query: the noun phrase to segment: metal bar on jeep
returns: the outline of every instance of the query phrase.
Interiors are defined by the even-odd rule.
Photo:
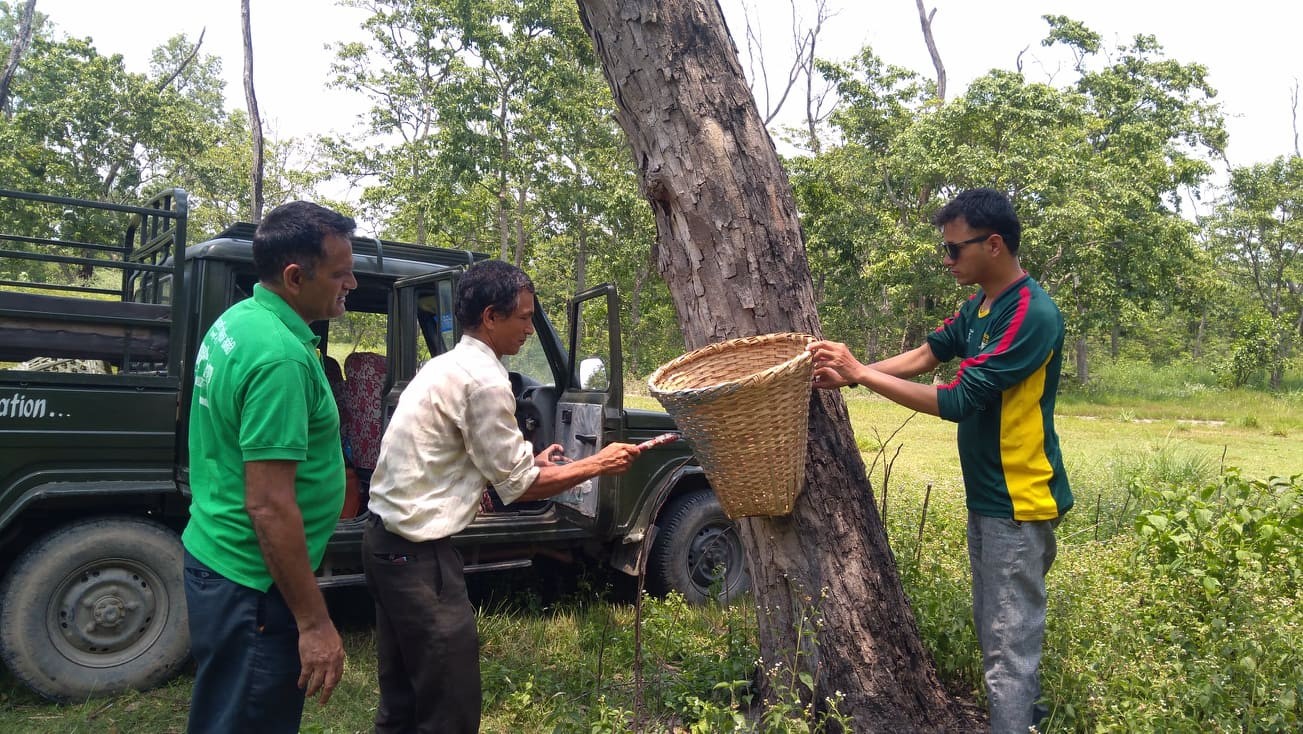
[[[72,248],[123,253],[128,252],[128,248],[122,246],[97,244],[71,240],[59,240],[47,238],[10,234],[0,234],[0,240],[36,244],[60,246]]]
[[[19,259],[47,262],[95,266],[136,271],[151,271],[171,273],[175,270],[171,265],[157,265],[135,262],[127,262],[90,258],[26,252],[0,249],[0,257],[9,257]]]
[[[101,294],[108,295],[120,295],[120,289],[109,289],[93,287],[55,284],[0,279],[0,286],[60,291]]]
[[[145,206],[136,206],[32,193],[0,188],[0,197],[21,199],[49,203],[119,212],[152,215],[175,219],[180,219],[186,216],[187,212],[178,212]]]

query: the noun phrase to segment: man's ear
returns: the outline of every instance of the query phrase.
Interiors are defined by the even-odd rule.
[[[1001,234],[995,233],[988,238],[988,242],[992,248],[992,255],[999,251],[995,249],[998,245],[999,250],[1002,250],[1007,253],[1009,249]]]
[[[290,263],[286,265],[281,274],[281,284],[288,292],[295,293],[299,291],[307,277],[306,271],[298,263]]]
[[[489,328],[496,325],[496,321],[500,318],[500,315],[492,305],[485,307],[481,314],[481,324],[482,328]]]

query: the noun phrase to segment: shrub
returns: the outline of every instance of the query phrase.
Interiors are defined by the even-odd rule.
[[[1046,686],[1059,701],[1050,724],[1075,729],[1134,731],[1298,731],[1298,699],[1303,680],[1296,652],[1303,647],[1303,559],[1303,503],[1298,480],[1247,481],[1233,470],[1217,481],[1197,487],[1137,485],[1139,508],[1132,535],[1097,545],[1067,588],[1053,595],[1048,642],[1060,649],[1047,657]]]

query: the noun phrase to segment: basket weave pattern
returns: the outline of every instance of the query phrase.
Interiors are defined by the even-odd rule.
[[[730,517],[789,514],[803,485],[808,431],[808,409],[811,391],[812,360],[805,347],[814,337],[796,333],[779,333],[743,338],[712,344],[684,355],[660,367],[649,378],[649,390],[676,420],[712,485],[726,514]]]

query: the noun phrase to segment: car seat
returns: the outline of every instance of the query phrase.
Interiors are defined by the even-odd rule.
[[[383,399],[387,370],[387,362],[384,355],[368,352],[353,352],[346,357],[344,363],[344,407],[341,418],[343,422],[345,440],[351,451],[350,462],[368,477],[377,464],[383,430]]]

